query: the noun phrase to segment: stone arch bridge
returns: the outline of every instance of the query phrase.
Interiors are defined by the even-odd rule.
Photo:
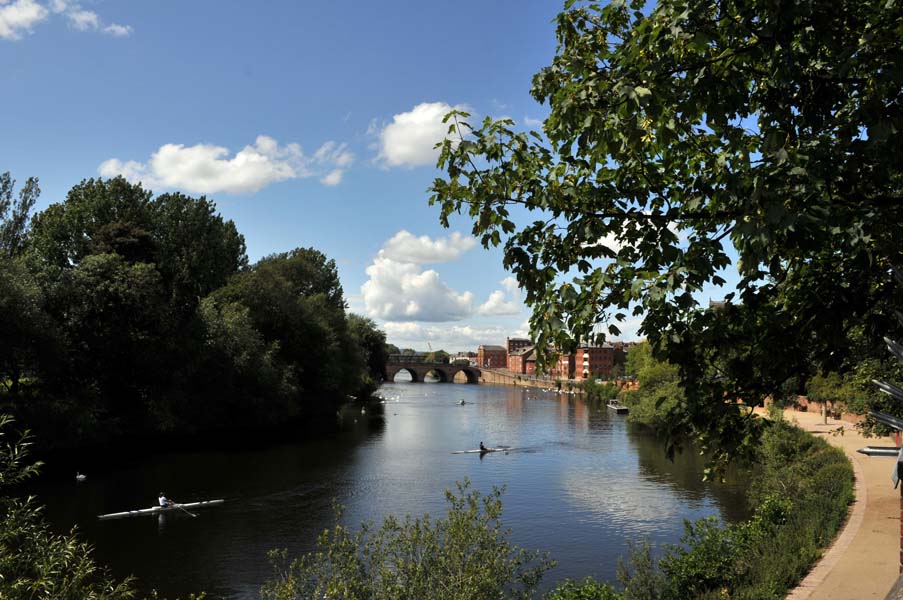
[[[403,356],[391,355],[387,361],[385,368],[385,375],[386,381],[392,382],[396,374],[403,370],[410,373],[413,383],[423,382],[425,377],[430,374],[438,378],[442,383],[453,382],[457,373],[463,373],[467,383],[478,383],[481,372],[479,368],[468,365],[448,363],[434,363],[417,360],[418,356]]]

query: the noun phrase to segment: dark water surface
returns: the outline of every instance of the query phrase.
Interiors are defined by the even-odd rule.
[[[82,537],[95,546],[95,556],[120,576],[135,574],[143,590],[155,589],[170,597],[203,590],[212,598],[257,599],[260,585],[271,573],[266,551],[287,547],[292,554],[311,549],[318,533],[332,523],[332,499],[347,507],[344,522],[353,524],[391,514],[445,513],[444,490],[467,477],[481,492],[505,484],[503,522],[513,530],[512,540],[523,547],[550,551],[559,564],[544,580],[546,589],[559,579],[592,576],[613,581],[618,557],[627,554],[629,541],[648,539],[656,544],[677,542],[683,530],[683,520],[715,515],[732,522],[746,517],[742,483],[702,484],[702,458],[686,451],[672,463],[664,457],[662,447],[650,434],[627,425],[625,418],[577,397],[536,390],[454,384],[390,384],[380,388],[386,403],[362,413],[359,407],[342,410],[340,431],[301,441],[256,442],[243,449],[240,439],[233,449],[67,459],[89,477],[77,485],[73,473],[51,468],[36,489],[54,527],[61,531],[77,525]],[[98,514],[153,506],[161,489],[180,502],[224,498],[227,503],[198,511],[198,518],[176,513],[99,522]],[[455,451],[476,448],[481,440],[488,446],[507,445],[521,449],[505,454],[451,454]]]

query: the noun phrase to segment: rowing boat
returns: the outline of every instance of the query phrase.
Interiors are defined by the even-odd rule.
[[[98,519],[110,519],[131,517],[155,514],[191,508],[200,508],[224,503],[224,499],[217,499],[215,500],[210,500],[179,504],[172,504],[165,507],[161,506],[157,506],[149,508],[99,515]]]
[[[498,447],[490,448],[488,447],[484,449],[478,449],[459,451],[455,451],[450,454],[471,454],[469,453],[484,454],[494,452],[506,452],[518,449],[517,448],[507,447]]]

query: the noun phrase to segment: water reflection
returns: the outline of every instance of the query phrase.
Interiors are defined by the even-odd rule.
[[[682,519],[714,514],[730,521],[744,516],[741,485],[721,487],[701,484],[702,461],[686,452],[671,464],[655,439],[627,425],[624,418],[574,396],[551,391],[456,384],[391,384],[380,389],[381,402],[343,407],[336,416],[337,427],[321,435],[234,444],[200,450],[94,456],[88,481],[76,487],[71,476],[75,462],[49,472],[36,491],[48,505],[48,517],[61,532],[77,524],[100,558],[120,576],[135,572],[145,590],[153,587],[170,598],[205,589],[211,598],[255,599],[261,582],[272,573],[265,552],[284,546],[293,554],[313,548],[317,534],[332,522],[333,499],[346,506],[345,523],[356,524],[365,519],[380,520],[387,514],[442,514],[445,510],[444,490],[469,477],[475,489],[487,491],[494,485],[506,485],[504,519],[518,545],[550,551],[560,564],[546,581],[590,575],[612,580],[618,557],[626,553],[628,541],[647,534],[654,542],[676,542],[682,533]],[[226,498],[224,505],[199,512],[198,518],[175,514],[98,523],[96,514],[153,505],[159,488],[181,501]],[[485,454],[451,454],[477,448],[481,440],[488,446],[511,445],[516,451]]]

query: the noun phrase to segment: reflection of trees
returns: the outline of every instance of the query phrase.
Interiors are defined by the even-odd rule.
[[[704,482],[702,478],[707,459],[691,446],[686,446],[683,451],[675,454],[673,462],[667,458],[663,444],[650,430],[639,426],[629,425],[626,438],[636,453],[640,475],[657,483],[667,485],[676,493],[696,499],[701,499],[707,494],[713,498],[727,521],[736,522],[748,518],[750,513],[747,507],[746,493],[748,486],[748,475],[744,470],[732,465],[725,473],[725,483],[715,482]]]

